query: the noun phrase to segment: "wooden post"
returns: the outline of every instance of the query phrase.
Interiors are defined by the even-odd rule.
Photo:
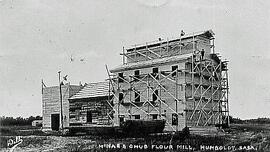
[[[219,102],[218,100],[219,104],[219,123],[221,126],[222,120],[222,107],[221,103],[222,97],[222,70],[221,72],[222,68],[221,70],[222,62],[219,63],[219,68],[218,68],[220,76],[219,74],[219,86],[220,90],[219,95]],[[221,128],[221,127],[222,126],[218,127]]]
[[[228,128],[230,126],[230,122],[229,117],[230,119],[229,115],[230,117],[229,112],[229,102],[228,104],[229,100],[228,102],[229,98],[228,100],[229,92],[229,88],[228,87],[229,83],[228,80],[229,82],[228,73],[229,72],[225,71],[226,73],[225,72],[226,76],[226,95],[227,93],[226,102],[227,113],[228,111],[227,115],[228,113],[227,120]]]
[[[147,98],[148,102],[147,105],[148,119],[150,119],[150,104],[149,106],[150,99],[149,86],[149,74],[147,74]],[[153,99],[152,98],[152,100],[153,100]]]
[[[63,129],[63,116],[62,103],[62,96],[61,83],[60,76],[61,78],[61,71],[58,71],[59,83],[59,87],[60,91],[59,89],[60,95],[60,113],[61,117],[60,115],[61,123],[61,129]]]
[[[179,50],[180,54],[182,54],[181,49],[181,42],[182,30],[180,33],[179,44],[179,48],[180,52]]]
[[[183,70],[185,70],[184,73],[184,77],[185,81],[184,82],[184,86],[183,91],[184,89],[184,94],[185,98],[183,98],[185,106],[184,112],[185,120],[185,127],[187,127],[187,119],[188,121],[187,116],[187,104],[186,91],[187,91],[186,86],[187,82],[186,77],[187,79],[186,74],[186,68]]]
[[[213,54],[215,54],[215,47],[214,40],[216,39],[213,39]]]
[[[214,105],[214,94],[213,96],[214,90],[214,81],[213,83],[214,77],[214,65],[212,59],[211,62],[211,78],[210,76],[211,80],[211,112],[212,110],[211,114],[214,115],[214,107],[213,109]],[[211,124],[215,124],[214,119],[214,117],[211,117]]]
[[[176,131],[178,131],[179,121],[178,108],[178,73],[178,69],[176,69],[176,90],[175,88],[176,93],[175,97],[177,100],[175,100],[176,102],[176,109],[177,123]]]
[[[192,91],[192,99],[194,99],[194,72],[195,74],[194,67],[194,59],[195,47],[194,36],[194,32],[193,35],[193,44],[192,42],[193,46],[192,60],[191,75],[192,73],[192,89],[191,87]]]
[[[41,87],[42,91],[41,89],[43,95],[43,78],[41,81],[41,85],[42,89]]]
[[[124,46],[123,48],[123,57],[122,55],[123,59],[123,64],[125,64],[125,55],[124,57],[125,51]]]
[[[162,107],[161,106],[162,102],[161,99],[162,101],[161,96],[162,98],[161,91],[162,93],[161,88],[161,86],[160,81],[161,83],[160,79],[161,80],[161,71],[160,70],[158,71],[159,75],[158,77],[159,79],[157,80],[159,84],[156,85],[159,85],[159,97],[160,95],[159,100],[160,98],[159,107],[159,117],[161,120],[161,111]]]
[[[167,53],[169,50],[169,41],[167,37],[167,42],[166,49]]]

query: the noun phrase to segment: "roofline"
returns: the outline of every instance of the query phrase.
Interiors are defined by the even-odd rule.
[[[107,80],[103,81],[89,83],[85,83],[87,84],[83,86],[80,90],[80,91],[75,94],[68,99],[69,100],[84,99],[92,99],[97,98],[108,97],[108,95],[99,96],[87,97],[75,97],[77,94],[87,86],[90,85],[95,85],[103,83],[105,85],[109,84],[109,81]]]
[[[83,100],[92,99],[103,98],[107,98],[110,96],[106,95],[104,96],[97,96],[93,97],[79,98],[73,98],[71,97],[67,100],[71,101],[78,100]],[[113,96],[112,94],[111,96]]]
[[[105,83],[105,82],[108,83],[110,82],[107,80],[103,81],[93,82],[86,83],[88,86],[88,84],[92,84]]]
[[[76,87],[82,87],[79,85],[60,85],[63,86]],[[59,87],[59,85],[55,85],[57,86],[47,86],[43,88],[46,88]]]
[[[153,41],[149,43],[141,44],[134,45],[131,47],[126,49],[127,51],[128,52],[134,50],[134,49],[139,50],[145,48],[146,48],[146,46],[149,48],[162,44],[166,44],[167,43],[167,40],[158,41],[157,39],[157,41]],[[196,37],[197,36],[208,34],[210,34],[209,38],[211,38],[215,35],[213,31],[210,29],[211,30],[202,31],[191,33],[189,33],[181,37],[181,39],[182,40],[188,39],[194,36]],[[168,40],[169,43],[179,41],[180,39],[180,38],[173,38],[175,39]]]
[[[110,70],[111,73],[118,73],[116,72],[131,70],[140,68],[144,68],[153,66],[161,64],[165,64],[173,62],[177,62],[185,60],[191,57],[192,55],[192,53],[188,53],[190,54],[186,54],[180,55],[167,57],[161,58],[150,60],[143,61],[131,63],[125,64]]]

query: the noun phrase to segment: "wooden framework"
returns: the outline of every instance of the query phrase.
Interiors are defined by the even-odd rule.
[[[151,73],[147,74],[142,74],[138,76],[132,76],[122,77],[115,76],[117,77],[111,77],[110,80],[111,86],[115,87],[113,92],[119,92],[123,93],[123,100],[119,101],[119,97],[117,94],[113,93],[114,98],[111,99],[110,103],[115,103],[113,110],[115,113],[116,118],[113,120],[119,121],[118,118],[121,117],[126,116],[130,117],[137,113],[138,111],[144,113],[145,117],[140,118],[143,119],[149,119],[151,114],[157,114],[159,119],[168,119],[164,115],[164,111],[167,111],[167,114],[183,115],[183,113],[177,111],[177,108],[172,108],[172,105],[167,103],[163,98],[162,100],[162,95],[167,94],[165,95],[175,101],[173,104],[176,104],[176,107],[178,107],[177,104],[184,104],[182,99],[177,98],[177,89],[175,93],[170,92],[169,90],[165,88],[163,84],[165,81],[169,81],[175,85],[175,88],[178,88],[181,84],[177,82],[178,78],[178,74],[180,71],[176,69],[175,71],[162,71],[156,74]],[[130,111],[127,113],[120,113],[119,108],[121,104],[125,104],[130,108],[131,106],[136,107],[136,111]],[[141,94],[141,101],[136,103],[136,97],[133,101],[130,97],[126,100],[128,96],[130,96],[134,93]],[[143,84],[145,89],[138,92],[136,89],[136,85],[140,84],[139,85]],[[176,130],[168,120],[166,123],[172,130]],[[126,83],[130,87],[125,87],[120,83]],[[152,95],[154,95],[158,98],[154,101],[152,99]],[[140,108],[147,106],[147,109]],[[156,94],[156,90],[158,90],[159,94]],[[172,75],[176,73],[176,76],[172,76]],[[124,82],[119,82],[120,79]],[[119,102],[114,102],[118,100]]]
[[[191,64],[191,69],[187,70],[187,74],[190,76],[185,78],[192,81],[186,81],[186,85],[191,87],[191,95],[186,94],[187,102],[192,102],[196,105],[193,109],[189,109],[191,114],[187,118],[191,124],[191,126],[201,126],[229,124],[228,90],[228,72],[227,65],[228,61],[219,61],[219,63],[209,59],[202,59],[196,60],[193,58],[197,55],[194,55],[191,60],[191,62],[187,62],[187,64]],[[199,113],[199,117],[194,117],[195,113]]]
[[[187,47],[192,50],[192,55],[184,61],[185,67],[184,69],[179,69],[163,71],[159,71],[158,73],[149,73],[145,74],[121,76],[110,73],[107,68],[110,85],[110,90],[109,94],[113,97],[107,101],[112,109],[108,114],[112,122],[117,125],[121,118],[122,117],[128,117],[130,118],[139,111],[144,114],[144,117],[139,119],[148,119],[152,113],[156,113],[158,115],[158,119],[162,119],[166,120],[166,125],[173,131],[177,131],[179,128],[179,123],[175,126],[165,115],[164,113],[175,114],[177,121],[181,116],[184,117],[185,126],[189,127],[204,126],[209,126],[226,124],[229,125],[228,86],[228,71],[227,67],[228,61],[222,61],[214,52],[214,38],[210,39],[211,48],[213,53],[206,57],[205,58],[198,53],[197,45],[199,41],[193,33],[191,41],[185,41],[181,38],[174,40],[161,41],[151,46],[147,44],[143,46],[126,50],[123,47],[123,65],[130,63],[163,58],[169,56],[163,52],[175,51],[170,56],[185,54],[183,52]],[[140,102],[136,102],[136,98],[132,100],[131,95],[131,94],[142,94]],[[144,85],[144,89],[139,92],[136,88],[137,84]],[[119,109],[124,104],[127,112],[120,112]],[[157,97],[157,101],[152,101],[152,95]],[[179,94],[179,89],[184,90],[185,94]],[[166,84],[171,84],[171,88],[167,89]],[[130,111],[131,107],[136,108],[136,111]],[[159,94],[156,94],[155,90],[159,90]],[[119,93],[123,95],[119,100]],[[167,100],[174,101],[169,103],[166,101]],[[180,112],[181,106],[184,110]],[[142,58],[136,58],[136,56],[140,56]],[[114,117],[110,116],[114,113]]]

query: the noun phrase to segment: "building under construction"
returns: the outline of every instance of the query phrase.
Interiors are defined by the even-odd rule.
[[[110,93],[113,97],[109,103],[112,108],[113,118],[110,118],[114,126],[118,126],[127,120],[166,120],[165,131],[176,131],[181,130],[185,127],[191,127],[229,125],[228,88],[228,73],[227,65],[228,61],[222,61],[220,56],[215,51],[214,39],[214,34],[212,30],[205,31],[186,35],[182,32],[177,39],[164,40],[160,39],[157,41],[136,46],[129,48],[124,48],[121,54],[123,57],[123,64],[115,68],[110,70],[109,78],[110,82]]]
[[[160,39],[157,41],[134,46],[130,48],[122,48],[123,64],[107,72],[109,76],[108,81],[96,83],[90,83],[84,86],[59,86],[64,87],[60,91],[67,90],[59,95],[59,87],[48,87],[44,89],[43,96],[43,128],[58,130],[61,123],[63,128],[76,128],[79,130],[83,128],[99,127],[108,128],[120,127],[127,122],[133,121],[139,124],[149,124],[149,122],[165,122],[165,131],[179,131],[186,127],[193,128],[202,127],[206,126],[211,127],[225,125],[229,125],[228,86],[228,76],[227,61],[222,60],[215,50],[214,39],[214,32],[211,30],[189,34],[181,33],[178,38],[164,40]],[[60,111],[59,107],[64,107]]]

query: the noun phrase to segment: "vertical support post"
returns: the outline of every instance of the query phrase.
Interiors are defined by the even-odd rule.
[[[226,76],[227,80],[226,85],[226,92],[227,90],[226,95],[227,93],[226,101],[226,105],[228,113],[227,119],[228,127],[230,126],[230,122],[229,117],[230,119],[229,115],[230,117],[229,112],[229,103],[228,102],[229,98],[228,100],[229,94],[228,82],[229,78],[228,80],[228,73],[226,69],[225,73],[226,71]]]
[[[211,80],[211,115],[214,115],[214,107],[213,109],[214,103],[214,98],[213,91],[214,93],[213,89],[214,90],[213,82],[214,76],[213,78],[214,74],[214,67],[212,59],[211,61],[211,78],[210,76]],[[214,118],[212,116],[211,119],[211,124],[214,124],[214,120],[213,122]]]
[[[199,99],[198,104],[201,104],[202,104],[203,100],[202,95],[203,91],[202,82],[202,63],[201,62],[203,61],[199,60],[198,63],[199,61],[199,87],[198,85],[200,93],[199,97],[200,95]],[[199,115],[200,113],[200,115],[197,121],[197,124],[196,124],[198,127],[201,117],[202,111],[201,110],[201,106],[199,105],[198,108],[200,107]]]
[[[125,52],[125,48],[123,46],[123,54],[122,58],[123,60],[123,64],[125,64],[125,54],[124,56]]]
[[[120,88],[119,80],[119,76],[118,75],[117,82],[117,87],[118,85],[117,90],[117,94],[118,92],[117,96],[118,100],[117,98],[117,120],[120,126],[119,118],[120,104],[119,98]]]
[[[215,54],[215,42],[214,44],[215,40],[216,39],[211,40],[213,41],[213,54]]]
[[[160,55],[162,55],[162,46],[161,48],[162,42],[160,41],[159,54]]]
[[[133,53],[134,51],[134,55],[132,54],[131,58],[133,55],[133,58],[134,62],[138,62],[139,60],[137,58],[137,54],[138,54],[136,50],[136,43],[134,46]]]
[[[176,91],[175,97],[177,100],[175,100],[176,104],[175,102],[176,106],[176,110],[174,111],[176,111],[177,119],[177,124],[176,131],[178,131],[179,121],[178,109],[178,69],[176,69],[176,87],[175,91]]]
[[[192,89],[191,87],[192,91],[192,99],[194,99],[194,72],[195,74],[194,67],[194,58],[195,48],[195,44],[194,40],[195,42],[194,38],[194,34],[193,32],[193,37],[192,42],[193,46],[192,61],[191,73],[192,75]]]
[[[161,99],[162,95],[161,94],[161,87],[158,83],[157,85],[159,85],[159,97],[160,95],[159,100],[160,100],[159,103],[159,117],[161,120],[161,108],[162,110],[161,105],[162,104],[161,101],[162,103]],[[159,81],[160,84],[161,80],[160,82],[161,78],[161,72],[159,69],[158,73],[159,75],[159,79],[156,81]]]
[[[108,98],[109,103],[110,101],[110,94],[111,86],[109,82],[109,89],[108,93],[109,91],[108,95],[109,93]],[[110,78],[109,77],[109,79],[110,79]]]
[[[108,103],[112,104],[111,103],[111,99],[110,97],[111,95],[110,96],[111,92],[111,86],[110,81],[112,80],[109,80],[109,85],[108,98]],[[113,120],[110,120],[110,116],[108,115],[109,120],[108,118],[108,124],[112,124],[109,122]],[[111,79],[110,76],[109,79]],[[108,111],[109,111],[109,110],[108,109]]]
[[[222,68],[221,67],[222,63],[220,60],[219,67],[217,70],[219,70],[219,75],[220,73],[219,78],[219,84],[220,82],[219,88],[220,86],[219,91],[219,102],[218,100],[219,104],[219,124],[223,123],[222,122],[222,109],[221,102],[222,98],[221,100],[222,96]]]
[[[62,95],[61,84],[62,86],[60,78],[61,76],[61,71],[58,71],[59,85],[60,100],[60,113],[61,117],[60,115],[61,123],[61,129],[63,129],[63,116],[62,103]]]
[[[188,121],[187,116],[187,103],[186,99],[187,101],[186,94],[186,83],[187,85],[186,76],[186,69],[185,67],[184,76],[185,81],[184,84],[184,88],[183,89],[185,93],[184,92],[185,97],[183,98],[184,100],[185,105],[184,112],[185,116],[184,114],[185,118],[185,127],[187,127],[187,119]]]
[[[150,113],[149,115],[150,111],[150,106],[149,105],[150,99],[149,86],[149,74],[147,74],[147,101],[148,99],[147,106],[147,114],[148,112],[147,116],[148,114],[148,119],[150,119]]]
[[[180,54],[182,54],[181,49],[181,41],[182,31],[180,32],[179,45],[179,50]]]
[[[131,100],[132,97],[132,93],[131,95],[132,91],[132,87],[131,82],[133,82],[133,80],[130,80],[129,83],[129,92],[130,98],[129,99],[131,104],[132,102],[132,98]],[[131,120],[131,107],[132,107],[130,103],[129,108],[129,116]],[[130,79],[132,78],[130,77],[129,77]]]
[[[166,50],[168,53],[169,49],[169,42],[167,37],[167,43]]]
[[[194,67],[195,65],[194,66],[195,60],[194,61],[195,49],[195,40],[194,33],[193,31],[192,42],[192,52],[193,50],[192,55],[192,72],[191,70],[192,74],[192,89],[191,87],[192,91],[192,99],[194,102],[195,105],[195,101],[196,101],[194,97],[195,92],[194,91],[194,83],[195,85],[194,81],[194,77],[195,71]],[[194,110],[196,110],[195,108]]]
[[[43,80],[42,78],[41,83],[41,88],[42,90],[41,91],[43,95],[43,83],[44,85]]]

